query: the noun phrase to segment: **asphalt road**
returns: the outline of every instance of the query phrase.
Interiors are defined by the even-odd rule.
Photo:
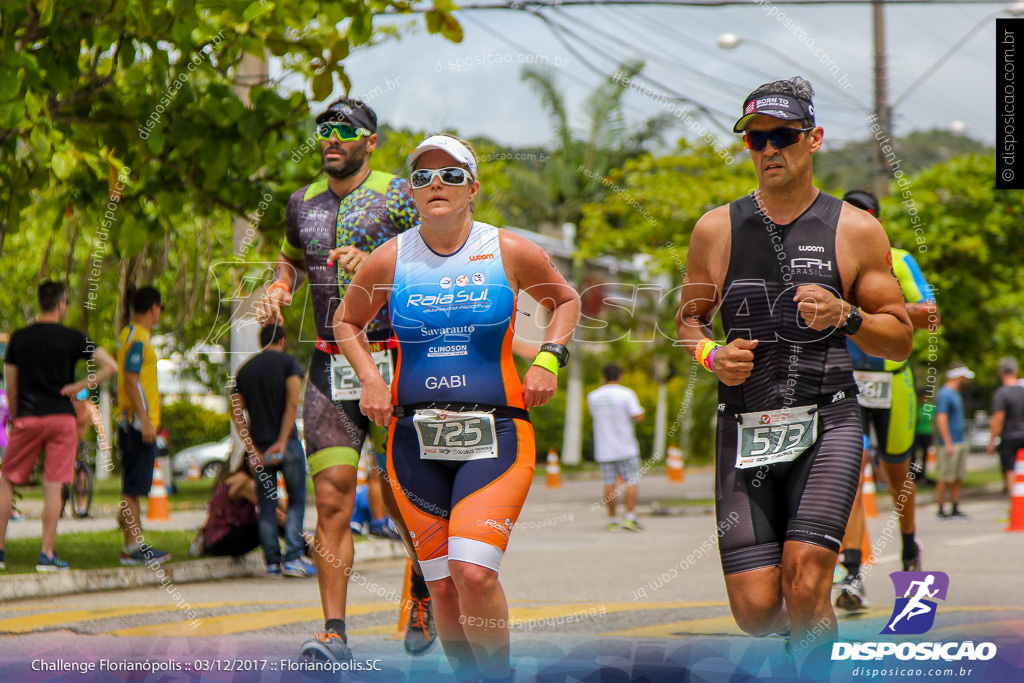
[[[523,681],[542,668],[542,662],[575,657],[599,665],[611,650],[618,659],[642,660],[645,647],[659,657],[680,652],[728,667],[740,655],[761,648],[781,653],[780,639],[754,640],[741,635],[729,613],[717,551],[714,516],[706,505],[676,505],[671,515],[642,515],[645,532],[607,532],[600,481],[565,482],[560,490],[546,489],[538,479],[514,532],[502,569],[502,583],[511,604],[513,655]],[[247,578],[243,579],[8,602],[0,611],[0,677],[65,659],[162,662],[161,666],[209,667],[220,681],[251,675],[261,680],[282,680],[301,643],[322,625],[316,580]],[[970,522],[937,521],[934,503],[918,506],[918,534],[924,544],[924,569],[948,573],[951,588],[927,637],[935,640],[1008,638],[1010,643],[1024,641],[1024,593],[1020,576],[1024,561],[1024,533],[1005,533],[1006,499],[990,496],[964,502]],[[378,680],[411,677],[444,680],[447,671],[438,647],[415,661],[404,656],[400,642],[387,638],[395,632],[403,562],[391,560],[357,566],[350,593],[348,626],[353,653],[392,672]],[[875,640],[892,611],[895,592],[888,573],[899,570],[899,534],[885,542],[885,528],[894,526],[884,495],[878,496],[882,514],[868,523],[877,557],[866,578],[871,610],[839,619],[843,639]],[[664,501],[685,498],[712,498],[710,471],[689,473],[685,484],[671,484],[658,476],[641,483],[641,510],[670,507]],[[252,675],[217,668],[263,667]],[[176,605],[187,600],[192,616]]]

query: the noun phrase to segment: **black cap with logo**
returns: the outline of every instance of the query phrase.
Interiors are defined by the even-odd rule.
[[[328,108],[316,117],[316,123],[319,124],[330,121],[343,121],[349,123],[358,128],[365,128],[372,133],[376,133],[377,125],[377,115],[368,105],[359,100],[342,98],[331,103]]]
[[[761,93],[756,96],[748,96],[744,103],[743,116],[736,121],[733,129],[734,133],[741,133],[745,131],[746,127],[755,116],[761,115],[779,119],[784,121],[807,120],[814,125],[814,108],[812,102],[789,94],[773,93]]]

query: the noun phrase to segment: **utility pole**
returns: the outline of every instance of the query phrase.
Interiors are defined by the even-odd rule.
[[[574,336],[567,368],[566,399],[561,463],[568,465],[579,465],[582,461],[583,391],[583,327],[578,325]],[[562,227],[563,240],[573,246],[572,267],[572,283],[577,292],[582,291],[585,275],[585,265],[577,243],[577,225],[565,222]]]
[[[872,0],[873,18],[874,60],[874,112],[876,119],[875,123],[880,127],[882,134],[876,141],[874,152],[875,163],[873,181],[873,193],[880,198],[888,195],[889,181],[890,176],[888,162],[882,148],[883,143],[892,145],[892,132],[891,109],[888,100],[888,82],[884,6],[884,0]]]

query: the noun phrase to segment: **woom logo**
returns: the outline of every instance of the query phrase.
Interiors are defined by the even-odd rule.
[[[475,261],[488,260],[496,258],[492,252],[488,254],[479,254],[470,256],[469,260],[472,262]]]

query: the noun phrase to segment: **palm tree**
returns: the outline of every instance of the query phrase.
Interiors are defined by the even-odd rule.
[[[564,223],[579,224],[584,205],[601,199],[608,190],[604,182],[611,170],[620,167],[627,159],[642,153],[644,144],[660,137],[674,119],[667,112],[647,120],[630,132],[623,113],[624,80],[634,78],[643,68],[643,62],[626,62],[620,66],[614,79],[610,77],[590,94],[584,103],[585,127],[576,130],[570,123],[563,91],[559,88],[554,70],[545,67],[525,66],[520,77],[538,95],[549,116],[555,148],[542,167],[532,169],[513,165],[509,167],[510,188],[493,196],[512,222],[544,232],[554,232]]]

